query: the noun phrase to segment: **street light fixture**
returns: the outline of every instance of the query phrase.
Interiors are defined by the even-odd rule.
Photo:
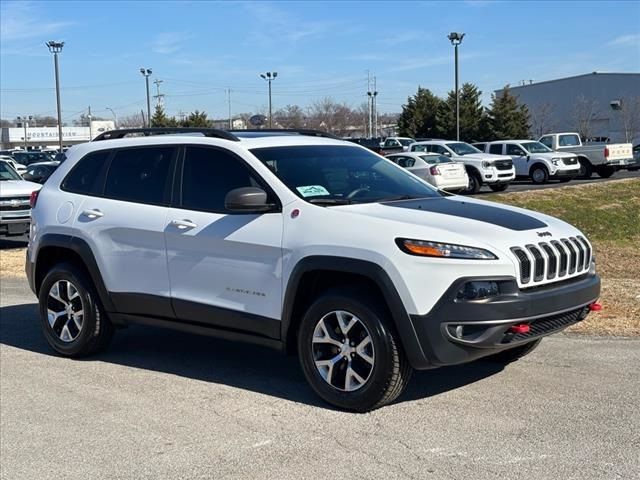
[[[268,83],[269,105],[269,128],[272,128],[272,92],[271,83],[277,76],[277,72],[267,72],[264,74],[260,74],[260,77],[267,81]]]
[[[27,133],[27,129],[29,126],[28,121],[32,121],[34,117],[30,115],[29,117],[23,116],[24,117],[19,116],[18,115],[17,120],[21,123],[24,130],[24,135],[23,139],[24,143],[24,150],[27,151],[28,147],[27,143],[29,138]]]
[[[147,112],[147,127],[151,127],[150,104],[149,80],[149,76],[153,73],[151,69],[146,69],[141,67],[140,69],[140,73],[145,77],[146,85]]]
[[[62,122],[61,113],[60,83],[59,80],[59,69],[58,56],[64,46],[64,42],[49,41],[45,44],[54,57],[55,78],[56,88],[57,116],[59,143],[59,150],[62,154],[63,146]]]
[[[459,95],[458,88],[459,80],[458,57],[458,47],[461,43],[465,35],[464,33],[452,32],[446,37],[449,39],[455,50],[455,86],[456,108],[456,140],[459,141],[460,139],[460,132],[459,109]]]
[[[117,116],[115,112],[112,108],[108,107],[105,107],[105,109],[110,111],[114,117],[114,123],[116,130],[117,128],[118,121]]]

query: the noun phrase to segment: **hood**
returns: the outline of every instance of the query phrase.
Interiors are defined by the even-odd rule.
[[[504,155],[500,155],[484,153],[477,153],[460,156],[456,156],[457,158],[462,159],[470,159],[482,161],[487,161],[508,160],[512,160],[511,157]]]
[[[373,203],[336,207],[352,213],[383,219],[396,224],[388,229],[398,237],[402,237],[495,249],[507,252],[511,247],[551,240],[581,234],[578,230],[561,220],[539,213],[519,208],[463,197],[453,196],[380,203]]]
[[[42,185],[32,182],[21,180],[2,180],[0,183],[0,197],[21,196],[30,196],[32,192],[40,189]]]

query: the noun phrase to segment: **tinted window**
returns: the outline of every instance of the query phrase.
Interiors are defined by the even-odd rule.
[[[491,154],[502,154],[502,144],[492,144],[494,145],[490,145],[489,152]]]
[[[426,162],[430,164],[434,164],[453,163],[453,160],[449,157],[442,155],[422,155],[421,158]]]
[[[22,180],[19,174],[6,162],[2,161],[0,164],[0,180]]]
[[[224,201],[227,193],[234,189],[244,187],[262,187],[253,177],[248,167],[231,154],[219,149],[200,147],[187,147],[184,162],[182,178],[182,189],[180,207],[187,209],[221,212],[225,211]]]
[[[402,197],[434,197],[440,194],[409,173],[395,167],[375,153],[356,147],[329,145],[327,146],[295,146],[262,148],[250,150],[253,154],[272,170],[291,191],[310,202],[331,205],[346,203],[361,203],[382,201]]]
[[[506,155],[522,156],[524,153],[521,148],[517,145],[511,144],[507,144],[506,149]]]
[[[578,146],[581,144],[577,135],[560,135],[559,138],[559,146]]]
[[[449,153],[447,149],[444,147],[440,145],[428,145],[428,147],[427,151],[444,155],[444,154]]]
[[[552,147],[552,137],[548,136],[546,137],[542,137],[539,142],[545,145],[550,148]]]
[[[67,176],[62,184],[63,190],[75,193],[91,195],[101,195],[104,181],[104,172],[106,171],[107,163],[111,150],[104,150],[91,153],[80,160]]]
[[[428,149],[429,146],[428,145],[416,144],[418,145],[414,145],[411,147],[411,151],[418,152],[430,151]]]
[[[168,204],[168,194],[171,182],[170,167],[175,148],[171,147],[149,147],[118,150],[112,160],[107,176],[104,195],[110,198],[150,204]]]

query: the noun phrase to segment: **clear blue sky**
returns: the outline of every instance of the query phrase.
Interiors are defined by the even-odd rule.
[[[595,71],[640,72],[640,1],[499,2],[495,1],[428,2],[260,2],[146,1],[2,2],[0,8],[0,60],[1,116],[8,119],[27,114],[55,114],[53,61],[44,44],[48,40],[66,41],[60,61],[64,121],[70,121],[91,104],[94,114],[109,117],[108,106],[123,116],[145,107],[144,80],[138,69],[143,66],[154,69],[152,79],[161,79],[168,114],[203,109],[212,117],[225,118],[227,110],[225,88],[231,87],[234,112],[256,112],[267,107],[267,86],[258,73],[277,70],[273,100],[275,109],[286,104],[307,105],[326,96],[357,106],[366,101],[367,70],[377,77],[379,111],[396,112],[420,84],[443,96],[453,86],[453,49],[445,36],[453,30],[467,33],[461,48],[461,80],[476,83],[487,101],[492,90],[527,79],[538,81]]]

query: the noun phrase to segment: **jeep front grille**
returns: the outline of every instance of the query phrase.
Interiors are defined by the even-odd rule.
[[[542,282],[554,280],[559,280],[572,275],[586,273],[589,269],[592,256],[591,247],[583,237],[579,236],[545,242],[541,242],[536,245],[529,244],[524,247],[512,247],[511,250],[517,261],[518,265],[520,284],[534,286]]]

